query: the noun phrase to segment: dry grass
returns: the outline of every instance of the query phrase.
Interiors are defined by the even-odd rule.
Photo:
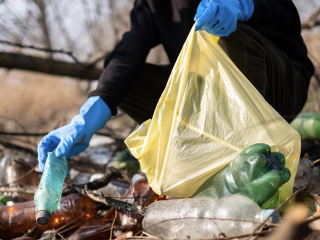
[[[13,132],[29,132],[38,133],[49,132],[54,129],[69,123],[73,116],[77,115],[80,108],[87,99],[87,83],[70,78],[49,75],[25,71],[19,71],[15,70],[9,71],[0,68],[0,125],[0,131]],[[107,133],[115,134],[119,137],[124,138],[131,132],[135,123],[131,118],[124,114],[124,115],[108,122],[107,127],[104,132]],[[36,150],[36,146],[42,137],[17,137],[4,135],[0,135],[0,140],[7,141]]]
[[[86,94],[80,94],[79,82],[71,79],[24,71],[8,71],[1,69],[0,74],[1,83],[0,94],[0,130],[21,131],[21,127],[18,127],[17,120],[24,129],[30,132],[35,131],[48,131],[55,127],[57,124],[61,125],[66,122],[70,121],[73,115],[77,114],[79,108],[85,101],[87,97]],[[9,120],[14,119],[15,121]]]

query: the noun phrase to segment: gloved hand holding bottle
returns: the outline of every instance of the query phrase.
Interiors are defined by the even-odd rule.
[[[238,20],[243,22],[248,21],[251,17],[253,13],[254,9],[254,5],[253,0],[202,0],[199,5],[194,19],[196,22],[196,31],[200,30],[204,30],[209,33],[219,37],[228,36],[237,29],[237,22]]]
[[[39,169],[43,172],[45,163],[47,158],[47,153],[50,152],[55,151],[55,155],[59,158],[64,156],[68,159],[72,156],[78,154],[82,152],[87,148],[92,137],[95,132],[102,128],[111,117],[111,111],[107,104],[98,96],[94,96],[89,98],[81,108],[79,114],[74,117],[69,124],[59,128],[51,132],[44,137],[40,142],[38,146],[38,159]]]

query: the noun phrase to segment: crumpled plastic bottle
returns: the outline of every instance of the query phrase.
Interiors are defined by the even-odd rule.
[[[207,239],[229,237],[252,233],[269,216],[273,213],[274,209],[263,210],[253,201],[246,197],[238,195],[234,195],[225,197],[219,200],[212,198],[194,198],[178,199],[163,201],[158,201],[153,203],[148,206],[142,224],[145,231],[162,239]],[[277,223],[280,219],[280,215],[277,211],[267,222]]]
[[[317,113],[312,112],[310,113],[301,113],[291,122],[291,126],[296,130],[299,132],[300,136],[306,139],[315,140],[320,140],[320,113],[316,112]]]
[[[291,173],[285,166],[285,157],[280,152],[271,152],[270,145],[259,143],[251,146],[242,151],[231,164],[211,177],[194,193],[193,197],[211,197],[219,199],[225,196],[237,194],[248,197],[261,206],[265,203],[278,192],[280,187],[290,179]],[[270,208],[264,205],[263,208]]]
[[[62,192],[63,185],[67,172],[68,165],[65,157],[59,158],[56,157],[54,152],[49,152],[45,165],[43,174],[38,188],[35,194],[34,202],[38,210],[36,217],[37,223],[44,225],[48,223],[51,217],[51,213],[57,209],[60,203]]]

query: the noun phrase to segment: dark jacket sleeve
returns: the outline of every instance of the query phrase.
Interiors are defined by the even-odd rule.
[[[159,44],[159,42],[156,29],[152,15],[146,2],[141,0],[137,0],[135,3],[130,15],[131,23],[131,27],[130,31],[125,33],[122,39],[111,53],[105,58],[104,70],[99,80],[97,89],[89,94],[89,97],[94,96],[100,96],[106,103],[114,116],[117,112],[116,108],[124,98],[134,82],[138,77],[143,66],[150,49]]]

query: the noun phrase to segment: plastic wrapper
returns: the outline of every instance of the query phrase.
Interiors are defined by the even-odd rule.
[[[300,152],[300,136],[268,103],[232,62],[217,43],[218,38],[203,31],[195,32],[193,27],[184,45],[172,71],[164,91],[161,96],[157,105],[152,119],[145,122],[124,141],[133,155],[140,161],[141,170],[146,173],[150,185],[157,194],[163,194],[178,197],[189,197],[209,178],[227,165],[244,149],[256,143],[265,143],[271,146],[272,151],[281,152],[286,158],[285,166],[291,171],[291,178],[269,202],[265,207],[275,207],[292,193],[294,177],[296,173]]]

